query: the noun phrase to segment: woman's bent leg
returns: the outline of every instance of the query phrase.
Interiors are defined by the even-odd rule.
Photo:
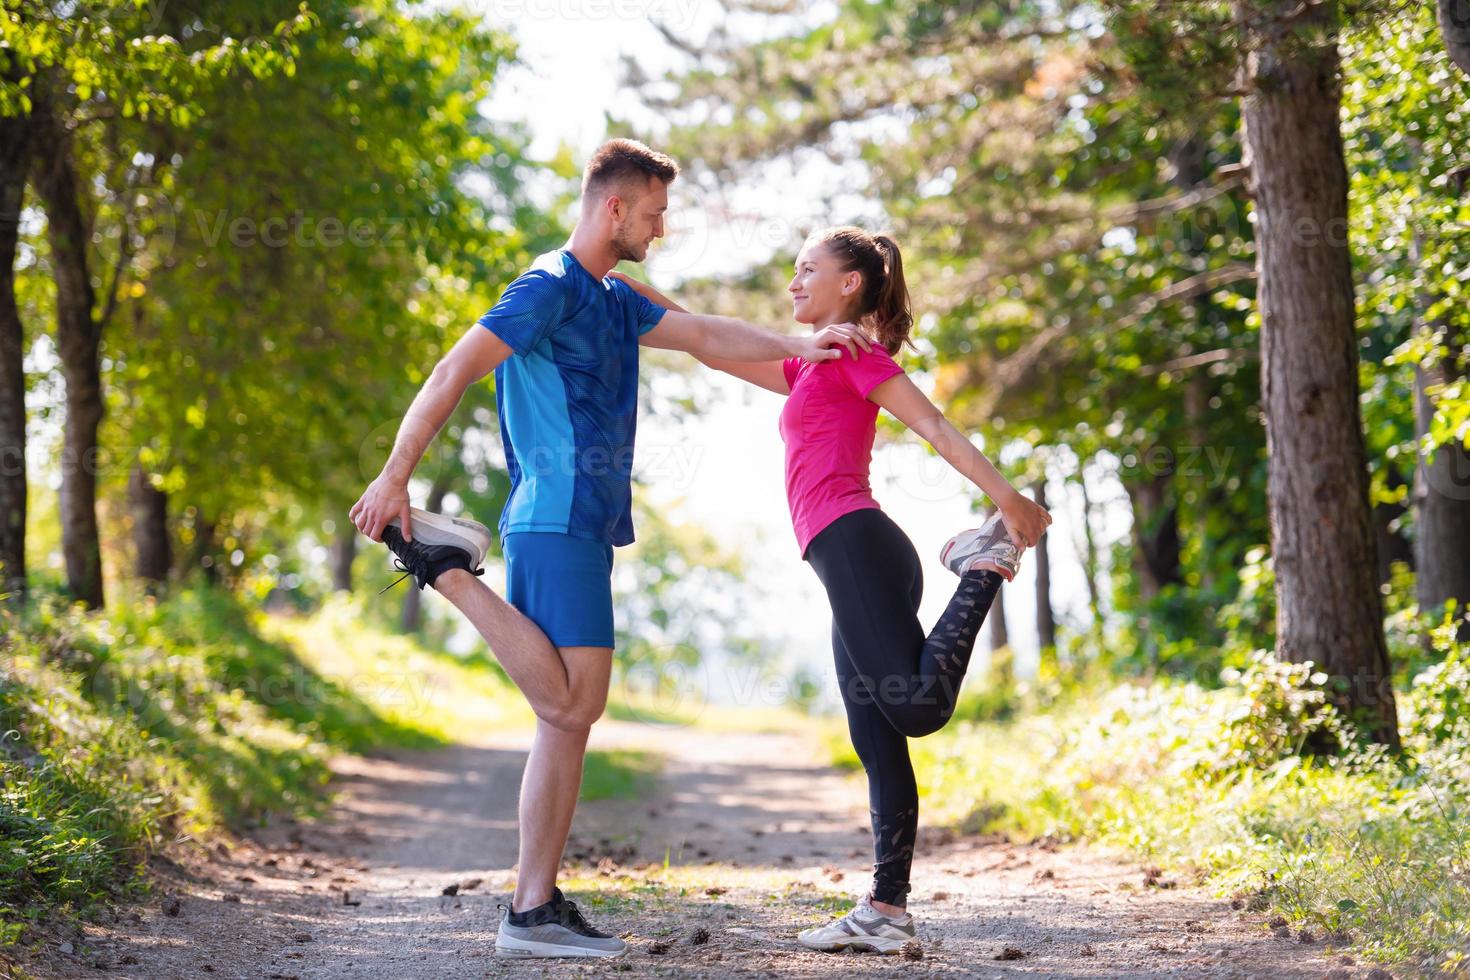
[[[898,731],[913,738],[931,733],[944,725],[952,715],[978,633],[999,586],[1000,575],[988,571],[967,573],[934,630],[925,638],[917,613],[922,590],[922,575],[916,551],[904,533],[881,511],[868,509],[845,515],[823,530],[809,545],[807,557],[827,590],[837,630],[858,674],[867,679],[880,709]]]

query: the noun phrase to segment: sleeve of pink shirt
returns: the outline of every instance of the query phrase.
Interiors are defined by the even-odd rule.
[[[782,363],[784,376],[789,389],[794,387],[797,374],[801,361],[800,357],[786,358]]]
[[[841,375],[851,389],[862,398],[866,398],[876,386],[889,379],[904,372],[902,368],[882,347],[874,347],[870,352],[860,352],[856,361],[845,354],[838,362],[841,366]]]

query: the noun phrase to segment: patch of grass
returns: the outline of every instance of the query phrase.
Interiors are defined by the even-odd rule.
[[[831,765],[843,771],[854,772],[861,771],[863,767],[854,747],[845,723],[833,722],[823,732],[820,739]]]
[[[513,719],[519,697],[504,679],[477,667],[454,664],[403,639],[362,626],[341,604],[291,623],[272,622],[221,591],[184,588],[165,602],[143,597],[105,613],[85,613],[40,595],[24,610],[0,606],[0,886],[0,945],[20,941],[25,923],[47,916],[79,914],[147,887],[142,871],[149,852],[178,837],[266,821],[276,814],[308,815],[321,810],[331,754],[393,746],[427,747],[442,744],[460,730],[459,717]]]
[[[297,651],[314,672],[351,692],[356,701],[369,707],[388,727],[419,733],[427,745],[467,741],[510,728],[526,728],[534,723],[534,713],[498,665],[481,651],[465,657],[426,647],[413,637],[385,633],[368,624],[355,601],[339,596],[328,600],[317,612],[305,617],[261,617],[259,621],[262,634]]]
[[[927,814],[972,829],[1084,839],[1202,876],[1221,894],[1234,895],[1257,911],[1271,910],[1369,958],[1450,973],[1466,970],[1470,933],[1470,724],[1462,693],[1470,687],[1470,653],[1443,631],[1437,640],[1444,663],[1423,673],[1399,697],[1405,755],[1398,759],[1354,741],[1350,728],[1332,710],[1311,672],[1262,656],[1218,691],[1182,683],[1126,684],[1085,693],[1005,722],[961,723],[911,745]],[[1325,731],[1351,748],[1337,756],[1303,756],[1301,746]]]
[[[785,706],[758,707],[702,704],[700,697],[691,697],[690,702],[672,709],[643,692],[628,690],[625,685],[614,683],[607,708],[607,718],[670,728],[695,728],[704,732],[781,733],[790,732],[794,728],[817,727],[810,718]]]
[[[580,799],[585,801],[608,799],[635,799],[651,791],[664,762],[664,757],[655,752],[635,749],[601,750],[593,749],[586,753]]]
[[[589,906],[641,911],[675,908],[693,898],[713,908],[728,909],[749,902],[791,908],[804,918],[828,917],[849,911],[857,902],[846,890],[820,882],[794,882],[792,870],[765,865],[671,864],[645,870],[630,869],[607,876],[597,874],[567,875],[562,877],[561,888],[580,903],[585,901]]]

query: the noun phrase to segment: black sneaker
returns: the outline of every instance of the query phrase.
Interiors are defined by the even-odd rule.
[[[514,913],[505,907],[495,946],[497,956],[524,958],[599,957],[617,957],[626,952],[627,946],[622,940],[603,933],[588,924],[574,903],[566,899],[560,889],[554,889],[551,900],[526,912]]]
[[[412,576],[421,590],[427,585],[432,585],[439,575],[452,568],[462,568],[476,575],[483,575],[483,560],[493,541],[490,530],[477,522],[461,518],[450,518],[411,507],[410,514],[414,536],[411,542],[403,538],[399,520],[395,518],[384,528],[382,539],[396,557],[395,566],[406,574],[382,590],[379,594]]]

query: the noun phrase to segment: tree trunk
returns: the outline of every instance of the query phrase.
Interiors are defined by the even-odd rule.
[[[1446,601],[1455,598],[1461,617],[1470,598],[1470,484],[1470,457],[1461,441],[1451,441],[1429,454],[1417,449],[1413,496],[1417,516],[1414,548],[1417,600],[1421,611],[1437,617]],[[1466,339],[1452,322],[1430,323],[1418,314],[1415,328],[1423,334],[1441,330],[1440,355],[1434,365],[1415,364],[1414,382],[1415,445],[1423,445],[1437,409],[1428,389],[1465,379],[1466,366],[1459,356]],[[1424,266],[1421,233],[1415,231],[1410,244],[1415,265]],[[1421,314],[1440,298],[1431,290],[1422,290],[1416,301]]]
[[[192,540],[182,560],[180,575],[187,576],[196,568],[200,570],[206,582],[211,585],[217,584],[220,577],[220,556],[216,554],[216,543],[218,520],[206,518],[199,507],[188,507],[180,514],[180,530],[192,534]]]
[[[1009,645],[1008,633],[1004,610],[1004,587],[996,593],[987,617],[991,650],[998,651]],[[996,508],[990,506],[987,510],[987,519],[996,512]]]
[[[66,409],[61,481],[62,546],[69,588],[74,598],[95,609],[104,603],[96,504],[98,429],[104,412],[99,357],[101,330],[95,311],[95,298],[88,267],[89,231],[79,198],[81,190],[72,162],[72,138],[51,109],[38,113],[38,141],[33,158],[33,180],[46,212],[57,305],[57,346],[66,384]]]
[[[1133,563],[1139,594],[1144,600],[1155,598],[1165,587],[1182,582],[1177,506],[1172,495],[1172,473],[1149,476],[1137,481],[1125,481],[1133,512],[1132,536],[1133,542]]]
[[[352,567],[357,553],[357,528],[351,522],[343,521],[337,530],[331,550],[332,555],[333,589],[339,592],[350,592],[353,587]]]
[[[1470,0],[1438,0],[1437,6],[1439,23],[1446,48],[1450,56],[1463,72],[1470,76]]]
[[[422,594],[417,588],[411,588],[406,592],[401,617],[401,631],[405,634],[417,633],[421,625],[422,609]],[[444,498],[449,490],[450,482],[444,471],[440,470],[431,486],[426,506],[427,510],[436,514],[441,512]]]
[[[17,252],[19,220],[23,200],[30,147],[32,120],[28,117],[0,117],[0,594],[24,595],[26,579],[25,540],[27,503],[25,378],[23,365],[24,335],[15,293],[15,261]]]
[[[1079,466],[1078,479],[1083,502],[1082,519],[1083,543],[1083,570],[1088,591],[1091,622],[1088,630],[1096,637],[1100,637],[1102,630],[1100,589],[1098,582],[1099,561],[1097,548],[1091,522],[1092,506],[1086,482],[1085,461]]]
[[[1455,599],[1461,616],[1470,602],[1470,456],[1461,442],[1451,441],[1430,454],[1418,453],[1414,491],[1417,524],[1414,551],[1418,601],[1421,611],[1436,615],[1448,599]],[[1447,357],[1431,368],[1415,367],[1415,437],[1423,439],[1436,410],[1426,388],[1448,382],[1460,374]]]
[[[1048,550],[1049,535],[1043,535],[1035,548],[1036,575],[1035,592],[1037,631],[1043,658],[1048,650],[1056,647],[1056,631],[1054,615],[1050,599],[1050,566]],[[1037,483],[1034,491],[1036,504],[1046,507],[1046,487],[1044,479]]]
[[[1339,122],[1340,102],[1336,4],[1328,1],[1303,13],[1295,0],[1238,4],[1241,19],[1301,17],[1294,29],[1283,37],[1271,27],[1253,28],[1247,70],[1250,92],[1242,99],[1242,126],[1255,203],[1263,401],[1269,463],[1269,508],[1277,589],[1278,654],[1291,662],[1311,661],[1328,674],[1339,703],[1374,740],[1398,747],[1397,718],[1384,632],[1368,499],[1366,456],[1359,412],[1353,280],[1347,243],[1347,182]]]
[[[172,561],[171,546],[167,523],[167,494],[153,485],[147,472],[140,464],[131,471],[128,487],[129,502],[133,525],[132,532],[136,555],[136,574],[150,593],[157,593],[167,582]]]
[[[1004,608],[1004,589],[998,590],[987,617],[989,632],[990,644],[992,651],[999,651],[1009,645],[1008,634]]]
[[[1388,583],[1391,579],[1393,563],[1404,562],[1412,568],[1415,564],[1412,543],[1398,530],[1391,525],[1409,510],[1402,503],[1379,503],[1372,508],[1372,518],[1378,567],[1377,576],[1380,585]],[[1396,489],[1406,485],[1396,466],[1388,466],[1386,480],[1389,489]]]

